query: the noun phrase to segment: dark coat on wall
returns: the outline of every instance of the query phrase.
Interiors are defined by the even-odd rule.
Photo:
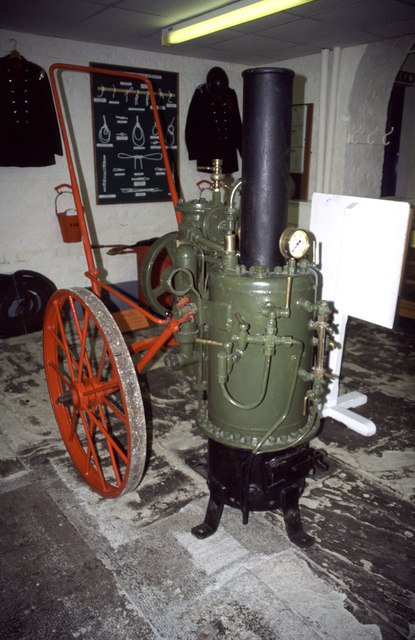
[[[62,155],[62,144],[48,76],[42,68],[20,57],[14,58],[7,56],[0,59],[0,166],[37,167],[55,164],[55,154]]]
[[[199,86],[194,93],[190,104],[186,123],[185,138],[190,160],[197,160],[197,166],[212,167],[212,160],[218,158],[223,160],[223,173],[232,173],[238,170],[237,149],[241,154],[242,140],[242,127],[236,94],[233,89],[227,89],[223,96],[217,97],[210,95],[205,84]]]

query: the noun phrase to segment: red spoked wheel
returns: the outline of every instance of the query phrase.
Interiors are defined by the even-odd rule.
[[[62,437],[76,467],[89,486],[103,497],[115,498],[136,488],[143,474],[146,457],[146,430],[144,410],[136,372],[122,335],[108,310],[96,295],[82,287],[56,291],[48,302],[44,319],[44,357],[46,377],[53,409]]]

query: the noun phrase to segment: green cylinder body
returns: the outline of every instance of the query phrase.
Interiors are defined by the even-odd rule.
[[[193,244],[184,241],[180,241],[176,249],[175,256],[174,265],[189,270],[193,277],[193,286],[198,287],[198,274],[197,255],[196,248]],[[178,278],[179,282],[181,287],[182,285],[181,281],[179,276]]]
[[[185,232],[185,230],[191,228],[200,230],[206,239],[219,243],[223,243],[223,239],[226,228],[226,214],[227,208],[221,202],[221,196],[219,192],[213,192],[211,202],[203,198],[198,200],[194,200],[187,202],[179,201],[176,208],[182,215],[181,230],[182,236]]]
[[[217,343],[232,343],[232,355],[227,358],[229,371],[225,384],[222,378],[225,354],[222,348],[215,344],[208,346],[208,410],[200,426],[210,438],[221,443],[258,452],[282,450],[311,439],[318,428],[316,414],[310,415],[306,409],[306,395],[310,388],[310,382],[304,372],[311,372],[313,364],[313,334],[309,327],[311,315],[299,301],[315,302],[317,279],[315,271],[305,266],[291,276],[279,269],[271,273],[264,267],[228,271],[218,268],[211,271],[209,283],[209,298],[208,339]],[[284,344],[276,344],[267,370],[264,341],[267,326],[274,324],[275,334]],[[245,348],[238,339],[243,325],[248,326],[248,340]],[[269,322],[269,309],[276,310],[276,322]]]

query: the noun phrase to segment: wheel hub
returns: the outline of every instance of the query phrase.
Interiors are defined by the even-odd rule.
[[[72,382],[69,386],[69,390],[58,397],[57,402],[65,406],[73,406],[79,410],[84,410],[88,408],[94,409],[97,405],[103,404],[106,396],[118,389],[119,385],[112,383],[100,383],[96,377],[90,377],[78,382]]]

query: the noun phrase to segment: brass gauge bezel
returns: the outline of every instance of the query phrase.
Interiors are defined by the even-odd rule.
[[[279,248],[282,255],[287,259],[293,258],[297,260],[303,258],[309,250],[311,245],[309,236],[308,236],[307,232],[302,229],[288,227],[281,235],[279,242]]]

